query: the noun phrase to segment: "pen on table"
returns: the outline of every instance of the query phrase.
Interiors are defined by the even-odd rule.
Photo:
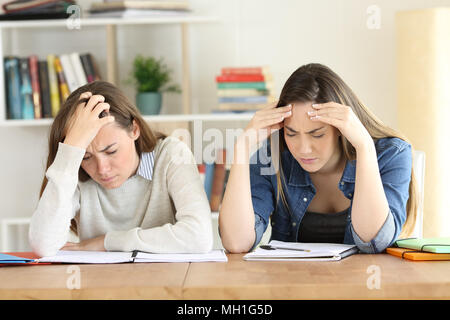
[[[286,247],[275,246],[269,245],[261,245],[260,248],[267,250],[277,250],[275,249],[289,250],[298,251],[311,252],[311,250],[298,248]]]

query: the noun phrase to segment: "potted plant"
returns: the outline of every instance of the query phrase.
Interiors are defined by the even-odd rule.
[[[154,115],[160,113],[162,101],[162,92],[182,92],[177,85],[169,85],[171,78],[171,71],[164,62],[163,58],[157,59],[153,57],[145,57],[141,55],[137,55],[133,62],[133,68],[131,72],[131,81],[135,86],[137,90],[136,99],[136,104],[141,113],[145,115]]]

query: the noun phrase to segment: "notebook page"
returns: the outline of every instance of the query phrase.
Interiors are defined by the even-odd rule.
[[[130,252],[114,252],[92,251],[73,251],[59,250],[55,256],[43,257],[37,260],[40,262],[61,263],[77,263],[81,264],[86,263],[99,264],[118,263],[131,262],[132,260],[131,255],[133,254]]]
[[[200,254],[189,253],[185,254],[184,253],[170,254],[165,254],[157,253],[159,254],[152,253],[138,252],[138,253],[134,262],[227,262],[228,260],[226,255],[223,250],[213,250],[208,253]]]
[[[275,250],[267,250],[259,247],[254,251],[245,255],[243,260],[281,260],[286,261],[290,260],[301,261],[305,260],[324,261],[333,261],[342,259],[339,254],[351,248],[355,248],[355,245],[338,244],[328,243],[305,243],[285,242],[273,240],[268,245],[278,248]],[[310,250],[308,251],[304,251],[286,250],[288,249],[299,249]]]

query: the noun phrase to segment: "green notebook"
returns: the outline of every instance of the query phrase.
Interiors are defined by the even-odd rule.
[[[439,238],[414,238],[410,239],[398,240],[395,243],[398,247],[418,250],[421,251],[436,253],[450,253],[450,237],[441,237]]]

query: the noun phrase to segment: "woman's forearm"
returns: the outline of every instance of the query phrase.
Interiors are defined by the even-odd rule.
[[[232,253],[246,252],[251,248],[255,240],[254,226],[255,222],[253,207],[251,196],[249,162],[248,164],[249,154],[248,148],[243,143],[237,142],[234,149],[234,158],[220,210],[219,219],[219,226],[222,243],[225,249]]]
[[[79,192],[77,188],[78,178],[78,171],[84,154],[84,150],[74,147],[65,145],[61,143],[59,146],[57,155],[53,163],[48,169],[46,173],[48,182],[36,209],[31,218],[29,233],[29,240],[32,250],[40,256],[44,256],[53,255],[66,243],[69,232],[70,222],[79,209]]]
[[[373,143],[369,143],[365,146],[357,151],[355,188],[351,215],[353,228],[360,238],[365,242],[372,240],[377,234],[386,220],[389,210],[389,205],[383,187],[378,165],[376,150]]]

